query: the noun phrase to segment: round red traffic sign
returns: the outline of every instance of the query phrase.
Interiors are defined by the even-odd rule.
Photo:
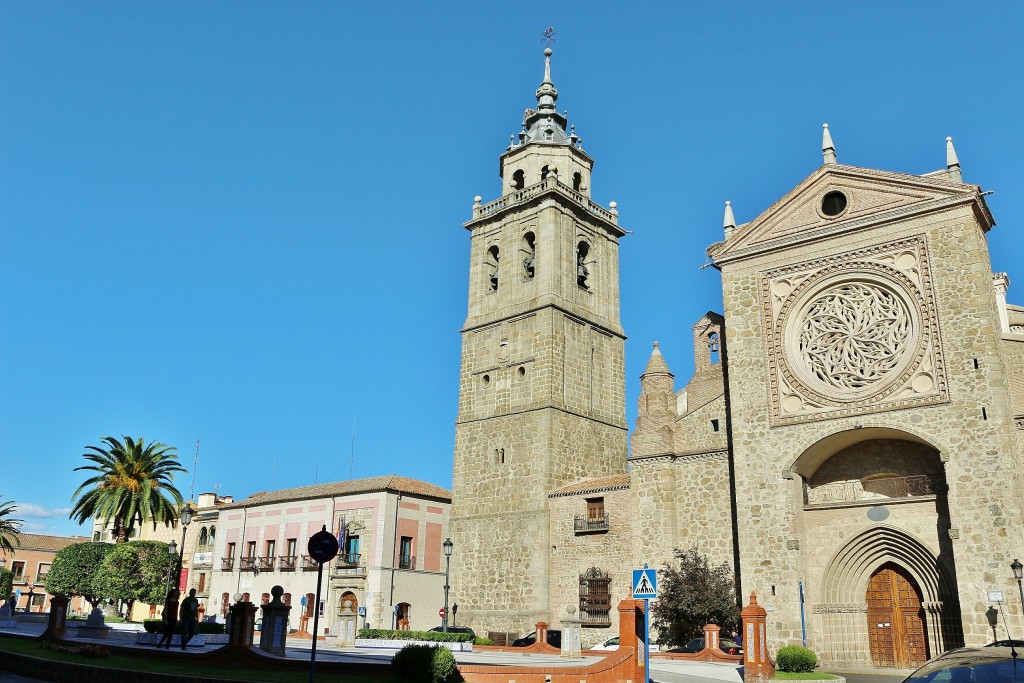
[[[444,609],[443,607],[439,609],[439,617],[443,619],[445,616],[445,607]]]

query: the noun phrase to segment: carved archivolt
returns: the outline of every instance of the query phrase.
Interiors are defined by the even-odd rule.
[[[762,278],[763,307],[768,335],[773,417],[776,424],[877,411],[947,400],[938,330],[924,238],[915,238],[771,271]]]

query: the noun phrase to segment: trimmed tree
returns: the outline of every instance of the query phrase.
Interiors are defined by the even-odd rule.
[[[734,593],[734,583],[728,563],[712,566],[707,557],[694,546],[687,550],[675,549],[674,554],[679,563],[677,567],[667,564],[659,573],[659,599],[652,603],[653,624],[658,633],[658,642],[663,646],[678,647],[684,645],[693,638],[702,636],[704,626],[710,622],[729,629],[739,623],[739,612]]]
[[[6,601],[13,591],[13,572],[12,572],[4,567],[0,567],[0,602]]]
[[[160,604],[164,600],[169,568],[171,567],[168,544],[156,541],[131,541],[114,547],[104,558],[96,583],[103,593],[113,599],[127,603],[129,615],[135,602],[140,601],[149,604]]]
[[[13,555],[15,548],[20,546],[19,535],[23,520],[12,518],[17,508],[13,501],[0,502],[0,551],[5,556],[9,553]]]
[[[95,475],[86,480],[73,494],[74,506],[70,514],[70,518],[83,525],[93,518],[100,518],[105,525],[113,521],[116,544],[126,543],[137,525],[141,526],[144,520],[151,520],[155,529],[158,522],[170,523],[178,518],[178,509],[184,499],[172,482],[174,473],[187,471],[176,461],[178,457],[174,448],[158,442],[145,443],[143,438],[122,437],[124,442],[109,436],[102,439],[105,447],[87,446],[88,452],[82,456],[91,463],[74,470],[93,471]]]
[[[101,600],[107,597],[98,585],[97,580],[104,558],[114,548],[111,544],[96,542],[86,542],[69,545],[57,552],[47,575],[46,586],[48,592],[68,596],[81,596],[96,608]]]

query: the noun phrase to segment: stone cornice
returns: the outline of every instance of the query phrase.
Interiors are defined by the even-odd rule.
[[[677,461],[692,461],[723,460],[728,459],[728,450],[716,450],[712,451],[679,454],[675,453],[656,454],[644,456],[631,456],[628,461],[633,464],[644,464],[656,462]]]

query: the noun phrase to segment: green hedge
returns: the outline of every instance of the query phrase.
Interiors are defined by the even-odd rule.
[[[205,621],[197,623],[197,634],[225,634],[225,624],[214,622],[206,622]],[[143,626],[147,633],[162,633],[164,627],[161,619],[144,619]],[[181,622],[179,621],[174,633],[182,633],[183,628]]]
[[[817,659],[815,653],[806,647],[791,645],[780,648],[776,656],[776,666],[779,671],[795,673],[812,672],[815,668],[817,664]]]
[[[359,630],[357,637],[361,639],[404,640],[435,642],[467,642],[475,640],[469,633],[448,633],[432,631],[419,631],[376,629],[363,629]]]
[[[443,683],[447,681],[462,681],[463,679],[457,668],[454,656],[448,648],[437,646],[408,644],[394,655],[391,662],[393,671],[400,680],[416,683]],[[383,631],[378,629],[362,629],[366,631]],[[443,633],[439,635],[454,635]],[[403,631],[397,633],[410,633]]]

